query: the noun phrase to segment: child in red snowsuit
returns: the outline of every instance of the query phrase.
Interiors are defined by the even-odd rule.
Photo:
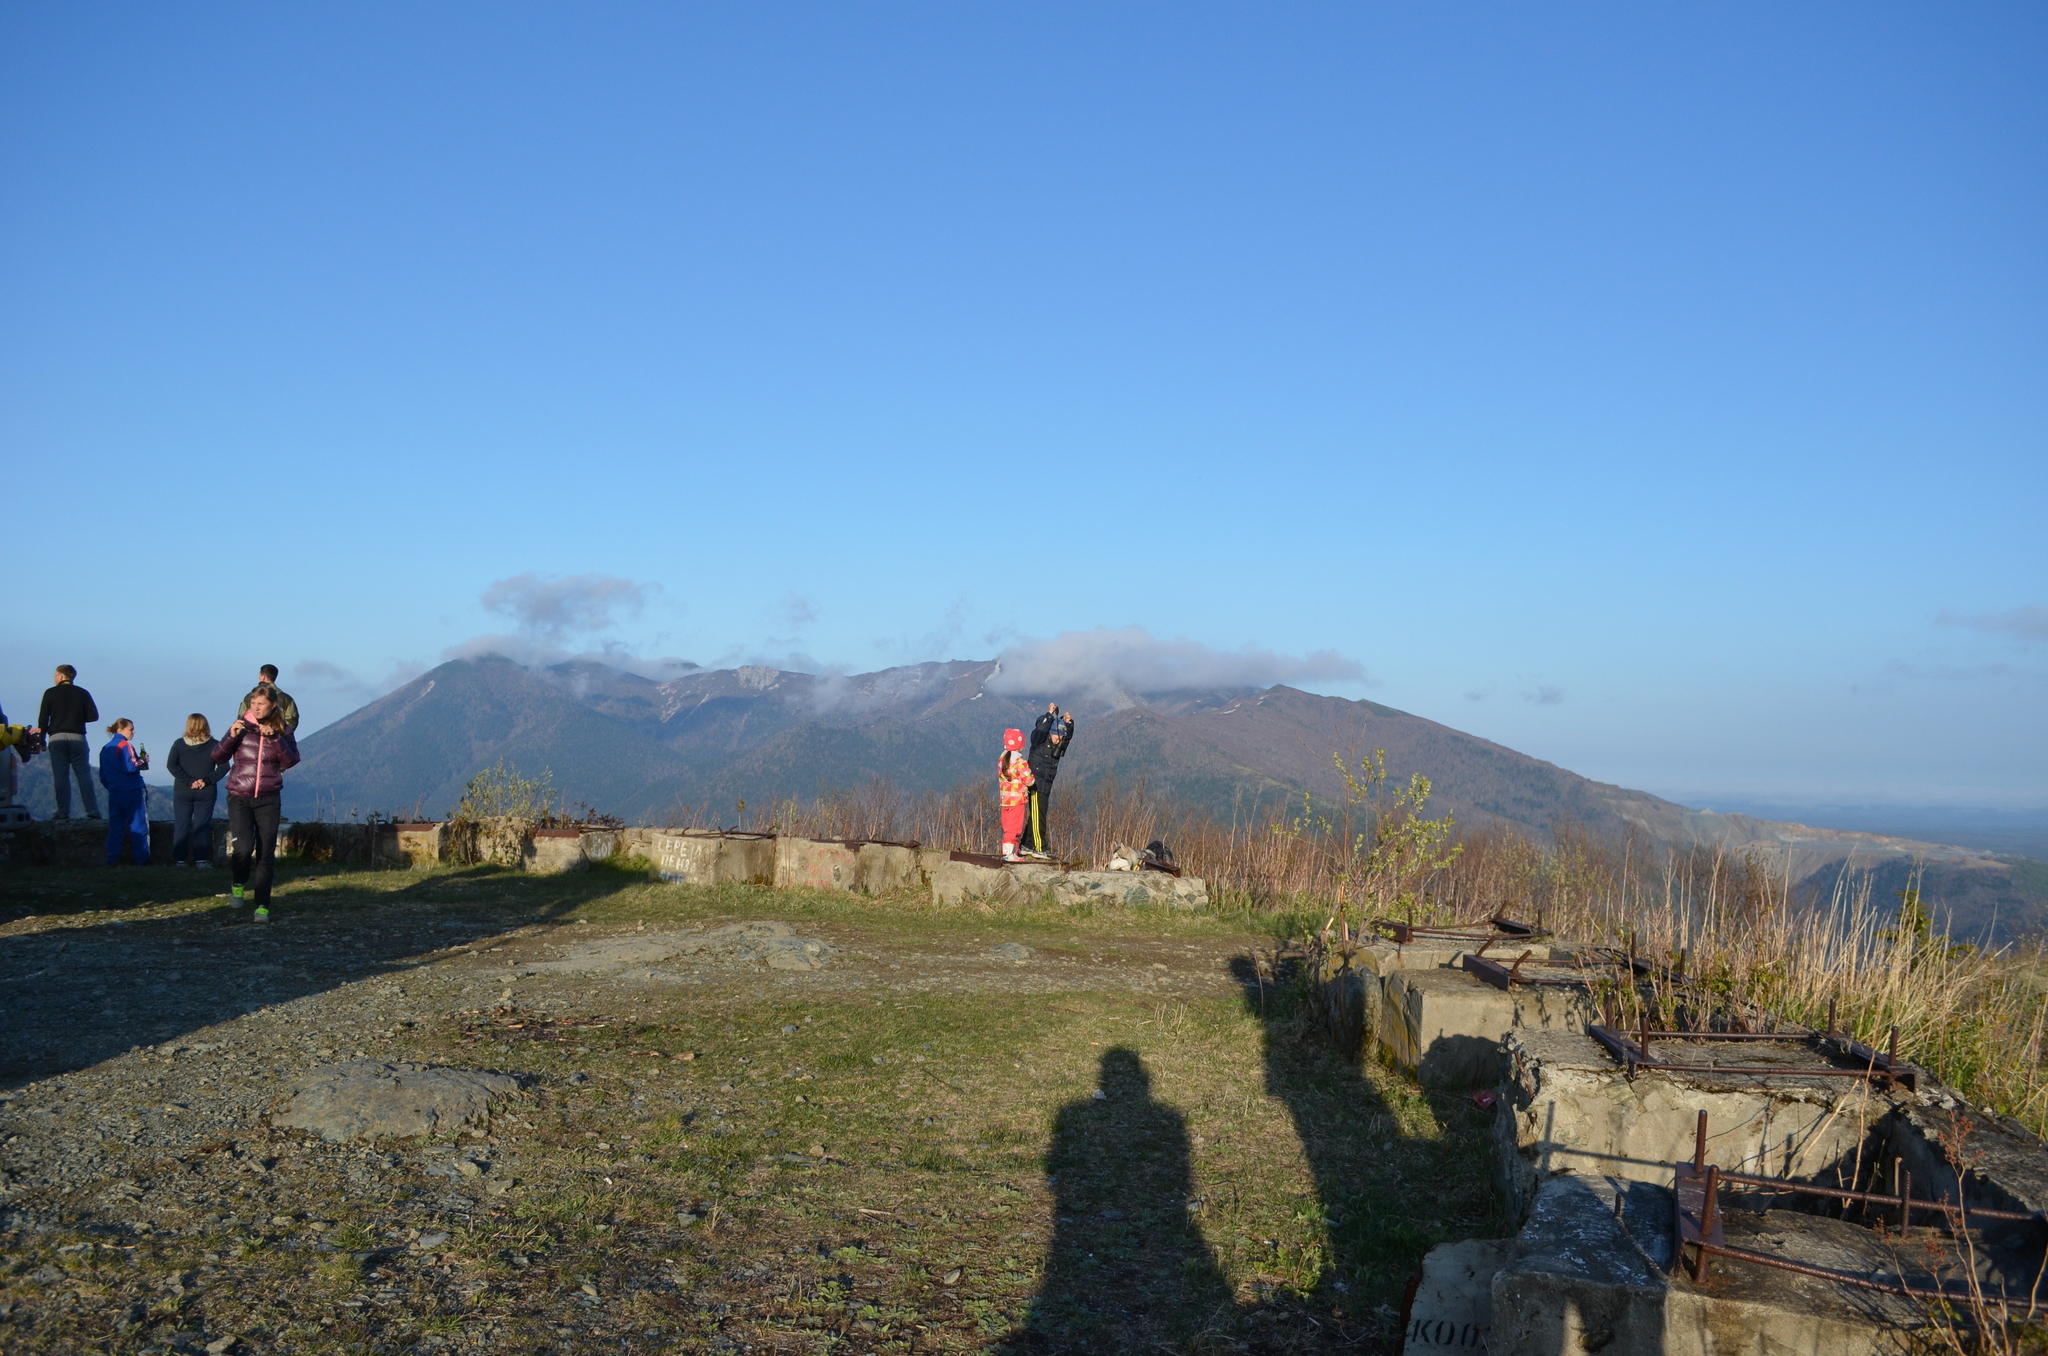
[[[1018,861],[1017,844],[1023,832],[1029,791],[1034,782],[1034,775],[1024,754],[1025,738],[1021,730],[1009,728],[1004,735],[1004,751],[998,760],[999,793],[1002,827],[1002,855],[1005,861]]]

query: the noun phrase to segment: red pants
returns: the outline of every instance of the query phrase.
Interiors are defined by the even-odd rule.
[[[1002,831],[1002,838],[1005,851],[1014,849],[1022,834],[1028,807],[1024,804],[1001,807]]]

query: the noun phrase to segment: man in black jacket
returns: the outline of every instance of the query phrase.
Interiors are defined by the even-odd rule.
[[[1075,725],[1071,715],[1062,712],[1056,703],[1049,703],[1048,710],[1037,719],[1030,736],[1028,762],[1034,778],[1030,791],[1023,838],[1019,850],[1025,854],[1045,858],[1051,856],[1047,847],[1046,823],[1049,812],[1049,798],[1060,762],[1070,745]]]
[[[67,768],[78,784],[88,820],[100,820],[94,784],[87,728],[100,717],[90,693],[75,683],[76,669],[69,664],[56,667],[53,684],[43,695],[37,724],[47,737],[55,794],[57,820],[70,819],[72,786],[67,778]]]

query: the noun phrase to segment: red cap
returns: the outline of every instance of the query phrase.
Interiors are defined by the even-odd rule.
[[[1003,739],[1005,750],[1016,751],[1023,749],[1025,742],[1025,738],[1021,730],[1012,728],[1005,731]]]

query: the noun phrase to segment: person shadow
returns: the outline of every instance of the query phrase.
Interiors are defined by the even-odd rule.
[[[1150,1076],[1136,1051],[1119,1045],[1102,1053],[1097,1092],[1060,1108],[1045,1164],[1056,1202],[1056,1221],[1042,1285],[1025,1320],[1000,1349],[1008,1354],[1198,1349],[1205,1334],[1218,1334],[1234,1325],[1234,1301],[1221,1269],[1190,1214],[1192,1180],[1188,1131],[1182,1114],[1153,1098]]]
[[[1319,985],[1285,968],[1266,974],[1253,956],[1240,956],[1230,966],[1248,1013],[1257,1015],[1263,1028],[1265,1091],[1288,1109],[1312,1180],[1324,1228],[1324,1264],[1305,1305],[1344,1340],[1368,1340],[1380,1316],[1406,1308],[1406,1295],[1430,1246],[1453,1239],[1502,1233],[1504,1221],[1487,1170],[1493,1117],[1456,1092],[1411,1094],[1404,1113],[1377,1082],[1368,1057],[1374,990],[1350,969]]]

